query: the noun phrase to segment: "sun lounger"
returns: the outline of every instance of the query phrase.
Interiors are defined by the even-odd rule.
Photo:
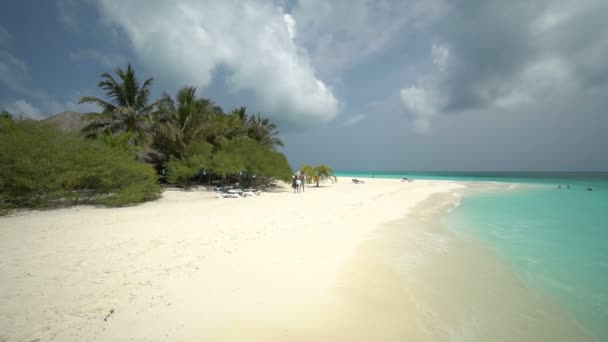
[[[365,182],[357,179],[352,179],[353,183],[358,184],[365,184]]]
[[[239,198],[241,197],[240,194],[236,193],[227,193],[223,195],[223,198]]]

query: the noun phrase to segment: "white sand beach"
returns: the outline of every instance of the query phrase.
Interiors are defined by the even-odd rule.
[[[338,183],[307,188],[305,193],[295,194],[286,189],[250,198],[217,199],[211,191],[166,191],[161,200],[137,206],[117,209],[82,207],[45,211],[24,212],[0,219],[0,341],[115,341],[132,339],[139,341],[189,341],[207,337],[219,340],[238,339],[239,326],[255,326],[259,322],[271,322],[312,302],[330,301],[346,261],[360,244],[384,224],[404,217],[410,209],[432,194],[461,188],[457,183],[434,181],[401,182],[397,180],[368,179],[365,184],[354,184],[348,179],[340,179]]]
[[[502,262],[473,243],[455,239],[431,224],[436,213],[453,206],[465,184],[445,181],[402,182],[398,180],[367,179],[365,184],[354,184],[348,179],[340,179],[339,183],[307,188],[305,193],[295,194],[286,188],[248,198],[217,198],[212,191],[166,191],[160,200],[137,206],[118,209],[83,207],[46,211],[24,212],[0,219],[0,341],[373,341],[508,340],[514,337],[522,341],[549,340],[590,340],[573,319],[553,303],[529,291]]]

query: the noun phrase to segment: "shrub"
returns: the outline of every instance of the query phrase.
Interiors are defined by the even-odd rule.
[[[191,188],[192,178],[199,172],[209,166],[213,146],[205,142],[191,145],[185,157],[180,160],[172,156],[166,166],[167,166],[168,179],[170,183],[177,184],[186,189]]]
[[[48,207],[71,203],[99,203],[109,205],[121,205],[140,202],[158,197],[161,189],[156,183],[155,170],[150,166],[136,161],[123,149],[111,147],[98,141],[85,140],[74,134],[63,132],[51,125],[31,120],[9,121],[0,121],[0,206],[4,201],[4,207]]]
[[[240,180],[247,184],[252,183],[254,174],[259,179],[275,178],[287,181],[291,178],[291,168],[286,158],[282,153],[272,150],[267,146],[252,140],[241,140],[237,141],[230,141],[222,145],[222,149],[214,155],[212,162],[212,171],[222,176],[225,176],[244,173]]]

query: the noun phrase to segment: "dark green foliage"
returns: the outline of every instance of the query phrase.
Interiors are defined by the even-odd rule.
[[[208,171],[207,181],[220,177],[231,182],[237,180],[249,184],[272,179],[288,179],[291,172],[286,158],[275,149],[283,145],[276,124],[258,114],[251,116],[243,106],[227,114],[210,99],[197,96],[195,87],[185,87],[179,90],[174,98],[164,94],[160,100],[150,103],[149,98],[152,79],[148,79],[141,84],[137,80],[134,69],[130,65],[125,69],[115,68],[116,78],[109,73],[103,73],[99,85],[104,91],[107,99],[86,96],[81,99],[81,103],[94,103],[100,107],[100,112],[85,114],[90,123],[82,132],[88,137],[96,137],[111,147],[125,150],[138,158],[154,163],[156,170],[162,175],[161,180],[189,189],[202,170]]]
[[[275,150],[275,146],[282,146],[276,127],[270,120],[257,116],[248,116],[245,107],[241,107],[228,114],[223,113],[211,100],[197,97],[195,87],[184,87],[179,91],[174,99],[165,94],[154,116],[154,148],[165,156],[164,165],[168,174],[168,182],[189,189],[195,176],[204,169],[217,176],[238,180],[243,184],[252,185],[258,180],[273,178],[288,179],[290,172],[286,158]]]
[[[168,181],[174,184],[178,184],[185,189],[189,189],[191,186],[193,177],[202,170],[210,166],[212,145],[205,142],[190,145],[188,154],[181,159],[172,156],[167,164]]]
[[[0,111],[0,118],[9,119],[13,119],[13,117],[11,113],[5,110],[1,110],[3,111]]]
[[[32,120],[10,121],[2,120],[0,124],[0,204],[6,207],[51,207],[59,205],[82,203],[99,203],[114,206],[140,202],[158,197],[161,189],[156,183],[156,176],[152,167],[143,163],[135,161],[124,149],[114,148],[98,141],[84,140],[77,135],[61,132],[56,127]]]
[[[236,175],[238,174],[241,182],[247,185],[254,181],[253,176],[260,179],[269,178],[274,178],[288,181],[291,176],[291,168],[287,160],[284,155],[271,149],[267,146],[259,142],[249,139],[244,139],[230,141],[222,145],[221,150],[216,153],[213,157],[211,165],[214,172],[221,176]]]
[[[115,68],[116,79],[108,72],[101,74],[102,80],[97,85],[106,92],[107,101],[93,96],[85,96],[81,98],[80,103],[92,103],[100,106],[101,112],[84,114],[89,123],[83,130],[86,136],[90,138],[96,137],[100,134],[112,135],[125,132],[129,133],[128,138],[128,143],[141,148],[146,146],[150,141],[149,130],[153,110],[158,106],[160,102],[149,103],[149,97],[151,92],[152,78],[148,78],[140,85],[136,77],[134,69],[129,64],[127,69]]]

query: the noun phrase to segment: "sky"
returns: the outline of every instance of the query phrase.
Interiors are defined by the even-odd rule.
[[[0,109],[40,119],[66,110],[84,112],[97,111],[90,105],[78,105],[81,95],[103,96],[97,86],[100,74],[132,63],[140,80],[154,76],[153,97],[175,93],[183,86],[196,86],[198,95],[214,100],[227,111],[244,104],[250,112],[264,115],[278,123],[285,146],[284,151],[295,169],[302,164],[328,164],[336,170],[473,171],[608,171],[608,8],[606,0],[515,0],[511,1],[431,0],[58,0],[2,0],[0,15]]]

